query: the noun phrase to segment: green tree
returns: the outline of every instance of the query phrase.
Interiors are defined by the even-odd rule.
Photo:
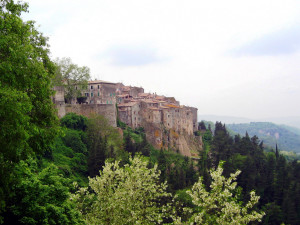
[[[105,160],[107,158],[111,155],[117,155],[118,158],[118,154],[122,149],[122,140],[119,133],[117,129],[109,125],[108,120],[100,115],[91,115],[87,122],[87,138],[89,155],[88,160],[88,168],[90,176],[94,176],[98,174],[99,170],[104,166]],[[115,152],[108,152],[112,150]]]
[[[57,67],[56,72],[56,76],[54,80],[54,84],[58,86],[64,86],[65,92],[65,98],[68,104],[73,99],[78,97],[82,97],[82,91],[86,89],[88,84],[88,80],[90,79],[90,70],[89,68],[84,66],[80,67],[72,62],[70,58],[63,58],[61,59],[56,59],[56,63]]]
[[[13,194],[7,203],[6,215],[4,218],[4,224],[75,224],[84,224],[80,214],[76,209],[74,203],[70,201],[70,191],[69,193],[70,180],[63,177],[56,166],[50,165],[42,170],[40,172],[35,159],[30,159],[29,160],[20,162],[15,168],[15,181],[12,186],[12,190]]]
[[[235,181],[241,172],[239,170],[232,174],[231,174],[229,178],[225,178],[222,174],[224,170],[220,164],[216,170],[211,170],[210,173],[212,180],[209,191],[207,191],[201,177],[198,182],[194,184],[191,191],[187,191],[192,198],[194,203],[197,207],[190,221],[199,224],[220,224],[224,225],[229,224],[247,224],[252,221],[260,221],[265,213],[256,211],[252,208],[258,203],[259,198],[254,191],[251,191],[250,196],[250,200],[245,204],[241,206],[239,195],[240,191]]]
[[[1,213],[5,207],[5,198],[9,197],[10,187],[7,185],[11,177],[14,165],[22,159],[33,153],[41,153],[48,148],[49,144],[57,133],[58,121],[51,99],[53,92],[51,88],[51,81],[54,76],[55,68],[48,55],[49,53],[47,42],[47,38],[37,31],[32,21],[24,22],[21,18],[21,13],[27,11],[28,5],[20,2],[16,3],[12,0],[2,0],[0,3],[0,122],[0,141],[1,145],[0,158],[0,223],[1,221]]]
[[[61,125],[71,129],[80,130],[85,131],[85,130],[87,126],[87,117],[80,115],[78,115],[74,113],[67,113],[61,120]]]
[[[130,158],[130,163],[121,168],[118,161],[112,163],[106,162],[102,172],[100,170],[100,175],[90,179],[89,184],[95,195],[88,193],[87,188],[80,189],[77,194],[73,197],[88,224],[153,224],[162,223],[167,218],[175,218],[173,209],[169,204],[161,205],[160,200],[164,198],[168,198],[172,196],[166,192],[167,187],[166,183],[159,183],[160,172],[155,164],[154,168],[148,168],[148,159],[137,154],[134,158]]]

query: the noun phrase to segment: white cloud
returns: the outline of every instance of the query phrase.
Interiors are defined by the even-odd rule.
[[[299,53],[297,49],[288,55],[251,55],[240,57],[233,57],[227,53],[242,46],[249,46],[257,40],[266,40],[270,33],[281,35],[280,31],[292,27],[299,27],[300,17],[300,2],[291,0],[279,1],[272,0],[262,1],[254,0],[250,1],[230,0],[226,1],[166,0],[51,0],[29,0],[30,14],[25,17],[36,20],[44,34],[50,37],[51,50],[53,57],[71,57],[74,62],[90,67],[94,77],[117,82],[122,81],[127,84],[144,86],[146,90],[174,96],[184,104],[197,106],[202,114],[222,114],[246,117],[259,117],[263,114],[283,116],[289,114],[293,115],[300,114],[300,107],[296,103],[300,96],[299,90],[297,86],[299,70]],[[287,45],[287,39],[279,38],[275,44]],[[288,111],[280,110],[275,106],[276,101],[284,106]]]

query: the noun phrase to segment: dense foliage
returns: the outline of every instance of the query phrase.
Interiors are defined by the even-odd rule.
[[[250,199],[247,203],[241,204],[240,199],[240,193],[235,181],[241,172],[239,170],[231,174],[229,178],[225,178],[222,174],[223,170],[221,162],[217,169],[209,171],[212,180],[209,191],[207,191],[201,177],[199,179],[188,192],[192,199],[192,201],[197,207],[193,215],[190,220],[197,224],[220,224],[224,225],[237,224],[247,224],[253,221],[261,221],[261,218],[266,214],[262,212],[260,213],[252,209],[258,202],[259,198],[254,191],[250,191]]]
[[[90,76],[90,70],[89,68],[85,66],[81,67],[73,63],[71,59],[69,58],[63,58],[61,59],[56,59],[56,66],[55,77],[53,80],[54,84],[58,86],[63,86],[65,91],[65,96],[64,96],[67,103],[71,103],[72,99],[79,98],[80,103],[84,102],[86,98],[82,95],[82,90],[86,90]]]
[[[242,196],[243,202],[250,198],[249,193],[254,189],[261,198],[259,202],[259,207],[265,210],[266,215],[263,219],[263,224],[280,224],[283,222],[287,224],[299,224],[300,220],[300,202],[299,193],[300,181],[299,177],[300,171],[300,164],[296,161],[288,162],[284,156],[279,153],[279,149],[276,148],[276,151],[266,152],[263,149],[263,144],[256,136],[250,137],[247,132],[244,137],[238,135],[231,137],[225,127],[222,123],[216,122],[213,138],[209,141],[205,141],[205,145],[209,146],[210,150],[207,155],[207,159],[205,164],[205,168],[201,168],[203,162],[199,167],[203,173],[216,165],[221,161],[226,161],[224,164],[224,174],[227,176],[237,170],[242,170],[241,175],[237,178],[238,183],[242,188]],[[209,179],[203,179],[207,186],[210,183]]]
[[[1,145],[0,158],[0,223],[2,219],[1,215],[6,209],[9,196],[12,194],[12,187],[14,167],[19,161],[25,159],[30,155],[39,154],[48,148],[57,131],[57,121],[55,112],[51,101],[51,97],[53,93],[50,82],[54,75],[55,66],[49,58],[48,53],[47,39],[40,33],[36,30],[32,21],[24,22],[20,17],[21,13],[27,10],[27,4],[19,3],[15,4],[12,0],[2,0],[0,3],[0,122],[0,141]]]
[[[160,172],[155,165],[153,168],[148,168],[148,160],[140,156],[128,159],[130,163],[121,168],[118,160],[112,163],[107,162],[98,176],[89,179],[89,184],[94,193],[89,193],[86,188],[81,188],[73,198],[82,213],[88,224],[154,224],[161,223],[169,217],[174,218],[176,213],[170,204],[161,204],[162,200],[172,196],[166,192],[167,187],[166,183],[160,183],[159,178]]]
[[[0,223],[9,224],[153,224],[161,223],[188,224],[244,224],[254,221],[260,221],[264,210],[262,224],[300,224],[300,164],[296,161],[288,162],[277,150],[266,153],[263,148],[263,144],[256,136],[250,137],[247,132],[244,138],[240,136],[231,137],[223,124],[216,123],[214,131],[203,123],[199,123],[199,130],[194,134],[202,137],[204,143],[198,162],[166,149],[156,150],[148,142],[143,128],[133,129],[118,121],[119,128],[111,127],[104,117],[95,115],[88,118],[74,114],[67,114],[59,123],[51,99],[53,93],[51,85],[55,80],[55,71],[61,73],[56,78],[60,82],[64,79],[74,82],[78,78],[72,76],[82,72],[85,77],[89,72],[87,68],[78,68],[67,60],[56,70],[55,65],[48,57],[47,39],[36,30],[33,22],[24,22],[19,15],[26,10],[28,5],[10,0],[1,0],[0,5],[0,140],[1,145],[0,158]],[[63,77],[64,73],[70,73],[71,77]],[[217,166],[224,160],[223,168]],[[69,100],[77,95],[69,94]],[[253,189],[261,198],[255,195]]]

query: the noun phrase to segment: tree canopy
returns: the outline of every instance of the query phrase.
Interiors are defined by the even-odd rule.
[[[73,98],[82,97],[82,91],[86,89],[88,84],[88,81],[90,77],[90,70],[89,68],[85,66],[81,67],[73,63],[71,59],[69,58],[64,58],[60,59],[56,59],[56,66],[57,64],[56,75],[54,81],[54,85],[64,86],[65,90],[65,98],[67,102],[70,102]]]
[[[28,5],[24,3],[15,3],[11,0],[2,0],[0,3],[0,122],[0,141],[1,145],[0,158],[0,213],[5,207],[5,199],[9,194],[9,182],[11,178],[12,167],[22,159],[26,159],[28,155],[35,153],[40,153],[44,151],[57,133],[58,121],[51,99],[53,92],[51,88],[51,80],[54,78],[55,66],[51,61],[49,57],[49,51],[46,38],[35,28],[34,22],[30,21],[25,22],[20,18],[21,13],[27,11]]]
[[[90,179],[89,184],[95,195],[88,192],[86,187],[81,189],[74,195],[74,199],[88,224],[153,224],[162,223],[165,218],[171,217],[175,218],[173,208],[168,204],[160,204],[160,199],[172,197],[166,192],[167,184],[159,182],[160,172],[155,165],[153,168],[148,168],[148,160],[138,154],[134,158],[130,158],[130,162],[123,167],[120,167],[119,160],[111,163],[107,162],[100,173],[100,175]]]
[[[226,178],[222,175],[223,169],[220,164],[216,170],[211,170],[210,174],[212,181],[209,192],[205,187],[202,178],[199,178],[199,181],[194,184],[192,188],[188,193],[192,198],[192,202],[198,207],[191,219],[191,221],[197,224],[220,224],[224,225],[228,224],[247,224],[253,221],[260,221],[265,214],[262,212],[260,213],[252,209],[258,203],[259,197],[252,190],[250,194],[250,200],[246,204],[242,205],[240,201],[240,192],[235,181],[241,172],[238,170],[234,173],[231,174],[229,178]]]

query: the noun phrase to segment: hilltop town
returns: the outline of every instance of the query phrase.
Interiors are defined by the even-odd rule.
[[[173,97],[168,97],[151,93],[145,93],[143,87],[126,86],[121,83],[115,83],[98,80],[93,81],[89,81],[87,89],[82,91],[83,99],[79,99],[73,98],[67,105],[65,102],[65,93],[63,85],[55,88],[56,93],[52,100],[56,105],[58,109],[58,116],[61,117],[70,112],[88,116],[92,113],[100,114],[106,117],[112,126],[117,126],[117,117],[122,122],[134,129],[136,128],[143,127],[147,136],[148,141],[157,148],[161,148],[172,149],[179,152],[184,155],[191,156],[195,155],[201,147],[201,139],[194,136],[194,132],[198,130],[197,121],[197,108],[182,105]]]

